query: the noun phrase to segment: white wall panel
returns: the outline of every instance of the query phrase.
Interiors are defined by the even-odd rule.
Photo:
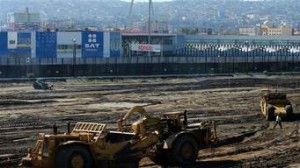
[[[82,49],[82,36],[81,32],[57,32],[57,58],[72,58],[73,56],[73,47],[72,47],[74,44],[73,38],[74,39],[76,40],[76,45],[80,45]],[[76,58],[81,58],[81,49],[76,49]],[[67,49],[62,49],[61,46],[64,46],[62,45],[69,46],[69,48]]]
[[[36,32],[31,32],[31,56],[32,58],[36,58]]]
[[[17,37],[17,32],[8,32],[8,39],[7,43],[8,45],[8,49],[17,49],[17,44],[18,38],[17,40],[18,35]]]
[[[103,45],[104,49],[104,56],[105,58],[109,58],[110,56],[110,32],[104,32],[104,45],[103,43],[104,47]]]

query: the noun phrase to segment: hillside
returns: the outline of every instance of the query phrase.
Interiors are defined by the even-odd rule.
[[[272,20],[271,24],[287,23],[295,26],[300,19],[300,14],[298,10],[300,7],[300,3],[296,0],[276,0],[254,1],[228,0],[177,0],[170,2],[154,2],[154,19],[167,21],[173,28],[187,27],[212,28],[216,30],[223,29],[234,29],[243,26],[253,26],[257,24],[261,24],[268,19]],[[62,1],[56,0],[0,0],[1,9],[0,20],[3,24],[6,20],[6,14],[9,12],[20,12],[25,11],[25,7],[29,7],[30,12],[40,12],[42,20],[48,21],[70,19],[74,20],[76,24],[83,25],[90,25],[102,27],[103,25],[116,26],[121,26],[129,24],[128,17],[130,3],[118,0],[66,0]],[[133,20],[139,20],[146,19],[148,7],[147,3],[139,2],[135,4],[132,16]]]

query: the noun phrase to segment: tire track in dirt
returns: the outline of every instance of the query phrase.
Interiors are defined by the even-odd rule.
[[[110,128],[115,126],[116,119],[129,108],[111,107],[109,108],[97,107],[89,109],[85,107],[91,104],[114,102],[151,103],[146,108],[157,115],[165,111],[179,111],[187,109],[190,123],[196,123],[203,120],[215,120],[218,125],[218,129],[220,141],[213,147],[213,155],[210,150],[201,150],[199,154],[199,160],[194,167],[218,167],[222,166],[231,167],[239,167],[247,165],[256,168],[255,163],[263,166],[262,162],[265,161],[269,165],[275,165],[271,158],[275,156],[282,160],[289,156],[281,165],[287,165],[298,160],[297,148],[292,148],[292,146],[298,143],[297,138],[292,139],[294,142],[282,137],[276,141],[271,141],[278,137],[277,133],[269,128],[270,123],[265,121],[261,116],[257,105],[258,101],[259,90],[276,84],[293,95],[293,99],[297,102],[297,96],[300,92],[297,78],[289,80],[284,80],[276,78],[236,78],[220,78],[194,79],[189,81],[185,80],[176,79],[176,82],[165,79],[157,79],[153,82],[150,80],[132,80],[115,81],[110,84],[89,86],[88,82],[79,84],[59,82],[53,91],[35,91],[30,87],[25,91],[21,89],[27,88],[22,84],[21,87],[7,86],[8,90],[0,91],[4,96],[0,101],[0,109],[4,110],[8,113],[18,110],[26,110],[25,114],[19,113],[12,115],[7,115],[8,118],[0,121],[0,130],[1,134],[0,143],[0,154],[12,154],[19,158],[24,155],[28,147],[31,147],[35,143],[34,136],[39,132],[51,132],[51,128],[54,123],[58,126],[60,131],[66,130],[67,121],[74,125],[77,121],[103,122],[108,124]],[[149,161],[141,162],[141,167],[158,167]],[[265,154],[266,148],[278,151],[269,155]],[[286,132],[290,131],[293,120],[289,123],[284,123],[287,127]],[[250,158],[251,153],[259,156]],[[280,149],[274,148],[274,144],[280,146]],[[241,161],[234,160],[235,157],[241,159]],[[41,110],[38,114],[35,110]],[[280,151],[286,149],[286,153]]]

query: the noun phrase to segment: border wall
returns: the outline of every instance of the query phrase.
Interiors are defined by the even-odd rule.
[[[0,59],[0,78],[40,77],[56,77],[89,76],[119,76],[142,75],[160,75],[183,74],[214,74],[237,73],[254,73],[277,72],[300,72],[300,56],[287,57],[288,56],[242,57],[225,56],[221,57],[190,57],[142,57],[100,58],[91,58],[89,59],[79,58],[75,60],[70,58],[52,59],[35,58],[33,59],[11,59],[13,58]]]

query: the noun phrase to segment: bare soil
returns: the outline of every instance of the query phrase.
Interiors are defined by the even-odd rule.
[[[300,167],[300,77],[294,76],[234,75],[236,76],[212,77],[166,78],[118,79],[110,80],[72,79],[65,81],[50,81],[54,86],[54,90],[34,90],[30,82],[12,82],[0,83],[1,88],[0,109],[0,167],[16,167],[22,156],[26,154],[27,148],[34,146],[36,135],[40,132],[51,132],[53,124],[59,125],[59,131],[65,131],[67,122],[74,124],[79,121],[85,121],[106,123],[111,128],[116,128],[116,120],[134,105],[144,105],[147,111],[159,115],[163,112],[179,111],[188,110],[189,124],[209,120],[216,121],[219,140],[209,149],[200,150],[197,162],[193,167]],[[288,92],[288,98],[292,101],[295,114],[291,120],[283,122],[283,129],[278,128],[273,129],[274,122],[269,122],[261,115],[259,104],[261,90],[270,88]],[[140,167],[160,167],[151,162],[147,157],[140,162]]]

